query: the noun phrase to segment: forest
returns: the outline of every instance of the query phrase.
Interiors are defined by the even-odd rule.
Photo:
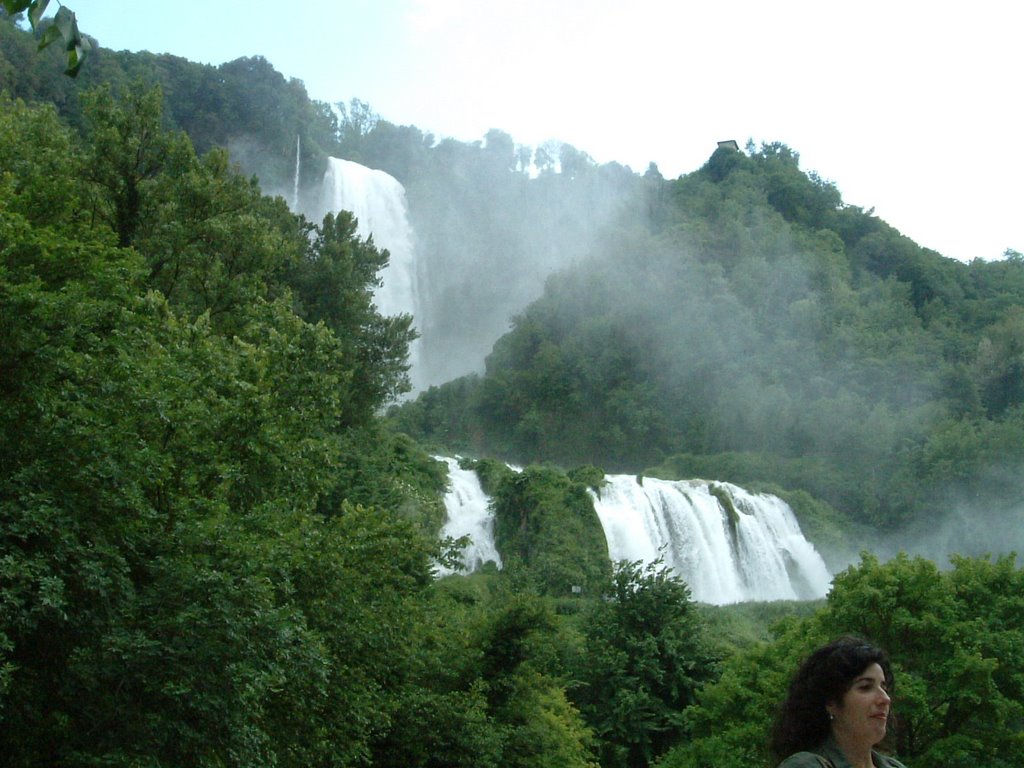
[[[523,148],[498,129],[471,145],[390,124],[358,100],[333,109],[256,57],[211,68],[171,56],[108,51],[96,43],[76,79],[64,76],[65,58],[4,15],[0,28],[0,751],[7,766],[542,766],[605,768],[768,766],[767,732],[790,673],[810,649],[840,634],[857,633],[887,648],[895,661],[897,726],[887,747],[909,766],[1016,768],[1024,760],[1024,576],[1012,551],[1020,540],[1024,446],[1024,256],[962,264],[920,247],[799,164],[798,152],[782,144],[713,151],[704,166],[676,179],[599,164],[572,146]],[[694,602],[687,584],[658,563],[610,562],[588,496],[610,471],[669,478],[710,477],[780,494],[838,573],[825,600],[712,606]],[[381,316],[372,300],[389,253],[359,235],[349,212],[310,218],[288,207],[297,135],[311,181],[334,155],[386,170],[403,183],[427,255],[527,283],[509,293],[510,327],[495,323],[471,342],[488,354],[479,369],[412,393],[408,352],[420,332],[410,315]],[[446,474],[437,454],[465,454],[493,499],[504,568],[436,578],[438,565],[454,563],[461,542],[440,539]],[[481,313],[494,302],[495,284],[452,285]],[[437,320],[455,334],[458,317]]]

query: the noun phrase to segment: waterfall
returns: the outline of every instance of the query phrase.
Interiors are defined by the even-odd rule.
[[[292,211],[299,211],[298,202],[300,181],[301,161],[301,151],[300,136],[297,134],[296,147],[296,152],[295,169],[293,187],[293,198]]]
[[[393,315],[403,313],[416,314],[417,279],[412,229],[408,221],[404,188],[396,179],[383,171],[372,169],[354,162],[337,158],[329,158],[327,170],[324,177],[321,204],[324,213],[345,210],[352,212],[358,221],[357,234],[363,238],[373,237],[374,244],[381,249],[388,249],[390,256],[389,264],[381,274],[383,284],[375,295],[375,302],[382,315]]]
[[[669,481],[610,474],[598,493],[590,492],[613,559],[650,563],[660,559],[687,583],[695,600],[718,605],[749,601],[821,599],[828,591],[832,577],[820,555],[801,533],[796,517],[787,504],[776,496],[750,493],[733,484],[699,481]],[[502,565],[493,541],[494,516],[474,472],[460,469],[455,459],[445,459],[449,468],[450,489],[444,500],[449,515],[442,536],[470,536],[472,542],[464,554],[469,571],[490,560]]]
[[[375,304],[382,315],[412,314],[416,326],[420,325],[417,283],[417,269],[412,228],[408,221],[405,190],[395,178],[382,171],[372,169],[354,162],[333,157],[328,159],[328,167],[323,180],[319,216],[344,210],[352,212],[357,220],[357,234],[364,239],[372,236],[375,247],[389,251],[389,263],[380,274],[382,284],[373,296]],[[417,383],[418,341],[410,345],[409,360],[414,389]]]
[[[594,498],[595,508],[603,526],[612,559],[651,562],[660,556],[689,586],[695,600],[715,604],[786,599],[810,599],[824,597],[832,579],[820,555],[803,536],[793,511],[780,498],[765,494],[752,494],[732,484],[700,481],[667,481],[644,477],[642,484],[631,475],[606,476],[607,483]],[[728,510],[720,496],[732,503]]]
[[[457,459],[436,457],[448,465],[449,489],[445,496],[446,520],[440,536],[456,538],[468,536],[471,543],[463,550],[462,557],[466,571],[476,570],[489,561],[493,561],[500,568],[502,564],[501,558],[495,546],[493,537],[494,517],[489,507],[490,498],[484,493],[475,471],[460,468]],[[439,575],[451,574],[450,570],[438,568]]]

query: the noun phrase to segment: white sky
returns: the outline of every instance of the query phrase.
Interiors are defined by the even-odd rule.
[[[868,208],[920,244],[961,260],[999,258],[1007,247],[1024,252],[1024,157],[1014,143],[1022,127],[1024,4],[1018,0],[954,2],[790,0],[713,2],[686,0],[319,0],[269,5],[253,0],[64,0],[77,15],[80,29],[108,48],[172,53],[195,61],[217,64],[243,56],[264,55],[283,75],[303,80],[311,97],[333,103],[359,97],[390,122],[465,141],[480,140],[491,127],[508,132],[516,142],[535,146],[548,139],[564,140],[601,162],[617,161],[642,173],[653,160],[667,178],[698,169],[722,139],[784,142],[801,154],[801,167],[836,183],[846,202]]]

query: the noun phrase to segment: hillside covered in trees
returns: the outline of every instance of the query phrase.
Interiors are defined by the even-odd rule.
[[[966,528],[957,532],[962,546],[997,547],[1007,530],[1021,529],[1021,461],[1024,456],[1024,258],[1013,252],[1003,261],[964,264],[919,247],[870,213],[844,204],[836,187],[800,170],[796,153],[781,144],[744,152],[719,148],[702,169],[669,183],[643,180],[648,217],[629,210],[609,227],[586,260],[548,278],[543,296],[523,310],[487,358],[486,371],[432,389],[393,414],[399,427],[418,438],[472,454],[497,455],[518,462],[593,463],[611,470],[675,477],[713,477],[743,483],[769,483],[825,501],[853,521],[889,531],[962,511]]]
[[[694,603],[686,584],[656,564],[608,563],[587,500],[605,470],[710,476],[773,488],[787,497],[819,540],[856,545],[855,531],[936,527],[956,510],[977,544],[1020,529],[1024,264],[1016,253],[999,263],[958,264],[919,247],[800,167],[796,153],[781,145],[715,152],[704,167],[674,181],[594,162],[573,147],[524,149],[496,130],[481,145],[434,140],[413,127],[395,127],[355,102],[340,117],[257,57],[210,68],[171,57],[95,50],[76,82],[63,77],[59,51],[36,52],[31,34],[0,22],[0,573],[0,752],[9,766],[396,766],[669,768],[766,765],[766,729],[790,671],[811,647],[840,633],[860,633],[889,648],[897,664],[895,752],[910,766],[1021,765],[1024,576],[1012,556],[862,558],[838,575],[827,601],[714,608]],[[509,281],[519,270],[552,272],[489,355],[484,372],[435,387],[383,415],[406,389],[412,318],[380,316],[371,299],[387,254],[358,236],[347,212],[311,222],[265,191],[288,189],[297,130],[310,157],[347,156],[390,171],[407,186],[411,213],[431,250],[476,222],[475,242],[458,256]],[[497,508],[506,569],[435,579],[458,543],[438,541],[446,470],[423,446],[469,452]],[[513,474],[499,459],[544,463]],[[499,247],[515,231],[534,237]]]

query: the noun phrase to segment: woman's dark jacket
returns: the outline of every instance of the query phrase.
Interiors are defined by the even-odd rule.
[[[830,737],[813,751],[800,752],[792,755],[779,764],[778,768],[851,768],[851,765],[837,743]],[[876,768],[905,768],[901,762],[873,750],[873,761]]]

